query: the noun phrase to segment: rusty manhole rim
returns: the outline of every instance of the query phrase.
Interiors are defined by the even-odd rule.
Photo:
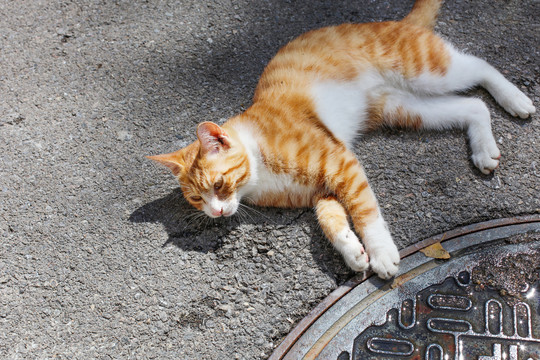
[[[282,360],[296,343],[316,321],[334,305],[357,286],[363,283],[374,275],[371,271],[363,274],[358,274],[337,288],[322,301],[306,316],[301,320],[285,338],[269,357],[269,360]],[[497,219],[487,221],[464,226],[430,237],[405,248],[400,251],[400,258],[403,259],[425,248],[438,242],[443,243],[447,241],[471,234],[501,227],[540,222],[540,214],[528,215]]]

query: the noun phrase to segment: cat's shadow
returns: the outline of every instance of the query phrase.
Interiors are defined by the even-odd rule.
[[[201,211],[194,209],[183,197],[181,190],[177,187],[167,195],[143,205],[137,209],[130,215],[129,220],[134,223],[161,223],[169,236],[162,246],[174,245],[186,251],[197,251],[205,253],[216,251],[220,247],[222,238],[242,225],[267,226],[281,228],[288,226],[301,218],[306,222],[304,214],[309,211],[305,209],[283,209],[251,207],[242,204],[234,216],[214,219],[210,218]]]
[[[203,217],[203,213],[195,211],[184,199],[180,189],[176,189],[167,195],[144,205],[135,210],[129,217],[129,221],[136,223],[161,223],[169,237],[163,244],[164,247],[171,244],[176,246],[186,251],[197,251],[205,253],[214,252],[220,245],[220,239],[227,229],[227,227],[222,226],[219,220],[213,220],[207,217]]]
[[[167,239],[163,242],[162,247],[173,245],[185,251],[196,251],[202,253],[209,253],[220,252],[225,237],[242,225],[261,227],[260,231],[268,230],[268,228],[285,229],[295,226],[302,228],[310,241],[304,245],[308,246],[313,259],[322,270],[331,276],[339,283],[350,277],[352,273],[344,264],[339,255],[325,237],[317,223],[314,212],[310,209],[286,209],[253,207],[249,209],[244,209],[238,214],[229,218],[210,219],[202,212],[191,207],[183,197],[181,190],[177,188],[165,196],[140,206],[130,215],[129,220],[134,223],[157,223],[162,224],[167,234]],[[276,245],[269,241],[268,245],[272,248]],[[296,245],[302,248],[302,243]]]

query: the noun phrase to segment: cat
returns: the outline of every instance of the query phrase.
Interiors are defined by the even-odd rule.
[[[243,113],[230,119],[221,126],[211,122],[203,122],[196,127],[197,140],[176,152],[148,157],[167,166],[178,179],[184,196],[190,204],[213,218],[235,214],[242,200],[258,206],[287,207],[314,207],[321,229],[352,270],[360,272],[371,268],[380,278],[389,279],[397,273],[400,257],[365,173],[358,160],[350,149],[356,135],[384,126],[418,129],[462,128],[467,130],[474,165],[484,174],[492,172],[499,164],[500,153],[491,131],[489,110],[481,100],[452,94],[481,84],[508,113],[525,119],[535,111],[532,101],[491,66],[479,58],[460,52],[431,31],[443,0],[417,0],[411,12],[401,21],[332,26],[305,33],[283,47],[267,65],[256,88],[252,105]]]

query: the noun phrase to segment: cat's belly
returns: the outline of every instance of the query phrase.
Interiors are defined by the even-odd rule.
[[[332,133],[349,147],[358,133],[365,130],[365,120],[368,109],[368,97],[373,91],[381,86],[384,82],[380,75],[372,71],[368,71],[356,79],[351,81],[324,81],[318,82],[313,85],[311,90],[314,101],[317,114],[320,119]]]

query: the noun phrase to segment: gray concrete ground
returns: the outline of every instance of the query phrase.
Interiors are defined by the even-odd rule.
[[[401,18],[414,1],[327,1],[251,0],[203,2],[190,0],[136,1],[0,0],[0,358],[5,359],[128,359],[254,359],[266,357],[292,327],[335,287],[352,275],[321,234],[311,210],[256,209],[242,217],[214,222],[192,217],[193,211],[184,203],[170,174],[143,156],[175,150],[193,140],[195,125],[204,120],[220,121],[248,107],[259,73],[278,48],[299,33],[325,25]],[[483,90],[472,93],[486,100],[492,113],[494,130],[504,157],[494,176],[482,176],[471,164],[463,132],[419,133],[384,130],[363,137],[356,147],[400,247],[461,225],[489,219],[539,212],[539,116],[526,120],[511,119]],[[458,0],[445,3],[437,30],[459,48],[485,58],[528,94],[538,107],[540,94],[539,33],[540,3],[535,0]]]

